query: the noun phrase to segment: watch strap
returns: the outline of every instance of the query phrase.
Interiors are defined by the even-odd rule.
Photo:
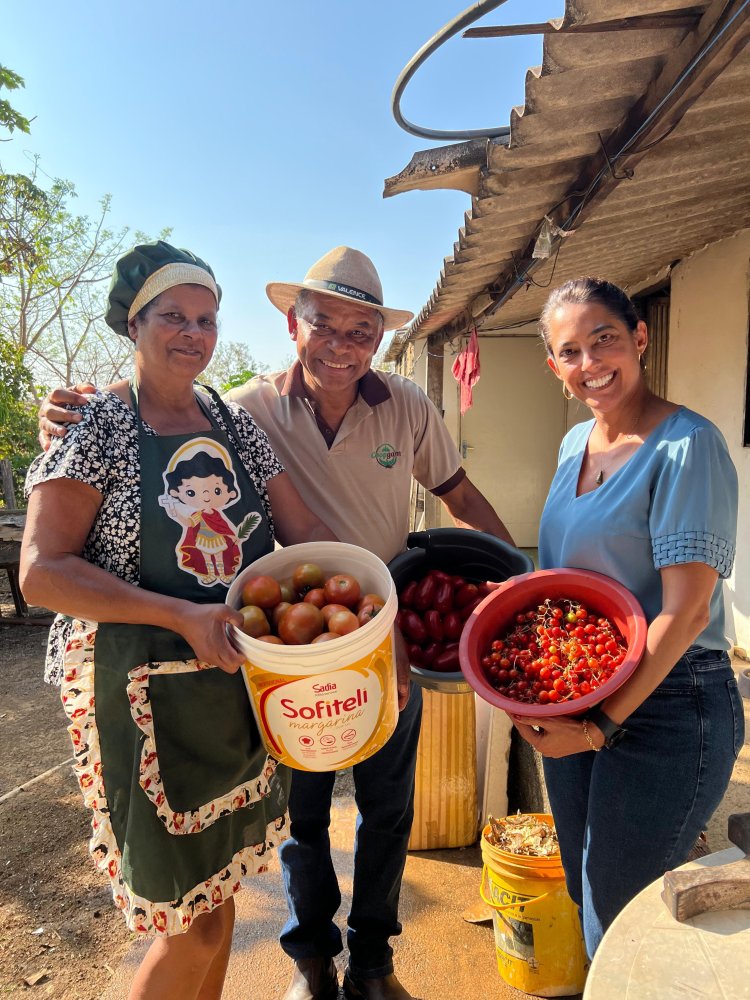
[[[626,731],[622,727],[607,716],[605,712],[596,705],[586,713],[586,719],[596,725],[602,733],[605,739],[605,746],[610,747],[615,745],[622,737]]]

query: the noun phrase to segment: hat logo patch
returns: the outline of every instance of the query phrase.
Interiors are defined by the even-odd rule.
[[[392,445],[388,443],[381,443],[378,447],[371,455],[383,468],[390,468],[394,467],[399,457],[401,457],[401,452]]]

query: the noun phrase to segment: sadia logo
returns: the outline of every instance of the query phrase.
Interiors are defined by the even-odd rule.
[[[396,450],[394,446],[388,443],[383,443],[371,454],[371,458],[375,458],[380,465],[385,468],[391,468],[395,465],[398,458],[401,457],[401,452]]]

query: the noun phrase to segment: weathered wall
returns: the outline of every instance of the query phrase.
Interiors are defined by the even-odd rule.
[[[743,428],[748,357],[748,305],[750,293],[750,230],[745,230],[738,235],[718,242],[681,262],[672,274],[668,378],[668,395],[672,400],[683,403],[712,420],[724,434],[739,475],[739,509],[737,554],[734,572],[725,585],[727,609],[727,630],[730,641],[750,653],[750,448],[743,446]]]

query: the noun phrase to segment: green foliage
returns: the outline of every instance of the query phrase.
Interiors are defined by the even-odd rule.
[[[7,99],[0,98],[0,127],[6,128],[12,134],[16,129],[28,134],[30,130],[30,121],[14,109]],[[14,90],[24,87],[24,80],[18,74],[6,67],[0,65],[0,89]]]
[[[38,452],[36,408],[32,401],[32,379],[30,373],[23,364],[20,350],[0,335],[0,460],[10,459],[14,474],[16,494],[21,497],[25,473],[33,458]]]
[[[210,363],[199,380],[207,383],[218,388],[220,392],[226,392],[231,389],[242,385],[257,374],[269,371],[269,366],[256,360],[251,354],[247,344],[236,341],[226,341],[220,337]]]
[[[107,225],[112,200],[107,196],[102,197],[96,217],[76,214],[69,207],[77,192],[71,182],[56,180],[43,192],[36,183],[40,167],[36,162],[30,178],[0,175],[0,234],[0,275],[3,290],[0,299],[0,333],[19,348],[36,381],[56,385],[91,380],[103,385],[128,375],[132,369],[132,346],[127,340],[116,336],[104,323],[107,290],[116,259],[133,243],[146,241],[150,237],[125,227],[115,230]],[[168,238],[170,230],[163,230],[159,237]]]

